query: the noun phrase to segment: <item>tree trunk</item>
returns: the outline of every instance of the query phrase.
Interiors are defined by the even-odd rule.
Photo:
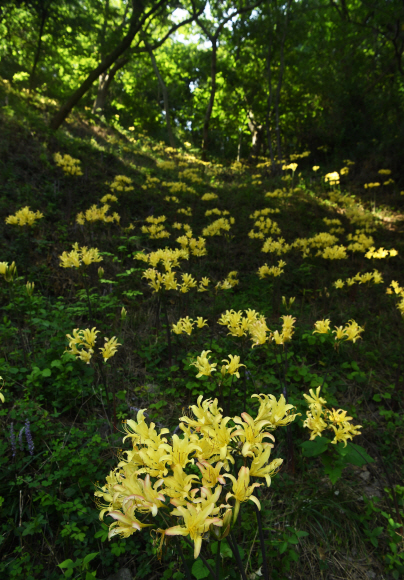
[[[123,57],[118,60],[112,68],[101,75],[100,74],[99,81],[98,90],[96,98],[94,102],[92,110],[93,114],[98,111],[102,113],[104,111],[107,97],[108,90],[117,72],[122,68],[129,62],[130,58],[128,57]]]
[[[208,144],[209,126],[213,108],[215,98],[216,88],[217,57],[217,37],[211,37],[212,46],[211,65],[211,88],[209,101],[205,116],[203,128],[202,156],[202,160],[206,160]]]
[[[31,92],[33,89],[35,77],[36,68],[38,63],[41,49],[42,45],[42,37],[47,16],[47,11],[44,7],[41,14],[41,19],[40,24],[38,40],[36,49],[32,68],[29,80],[29,91]]]
[[[163,96],[164,107],[166,124],[170,146],[173,148],[176,148],[175,138],[174,137],[171,124],[170,115],[167,87],[159,71],[155,57],[150,45],[146,44],[146,47],[149,53],[154,71],[158,80],[159,85],[161,89]]]
[[[251,133],[252,137],[252,143],[249,157],[251,161],[253,156],[259,156],[261,150],[263,133],[263,126],[256,123],[252,112],[248,110],[247,115],[247,119],[248,127]]]
[[[60,109],[53,118],[50,124],[51,129],[57,130],[83,96],[90,88],[95,80],[109,69],[110,66],[115,63],[118,58],[130,47],[135,36],[139,31],[142,25],[140,18],[145,9],[144,0],[133,0],[133,9],[128,32],[116,48],[108,55],[102,61],[87,77],[80,87],[76,90]]]
[[[91,87],[95,80],[109,69],[125,51],[129,49],[133,40],[144,24],[152,14],[157,12],[166,5],[166,0],[158,0],[143,18],[141,18],[145,8],[145,0],[132,0],[133,10],[129,23],[129,30],[117,47],[108,55],[102,61],[88,76],[82,84],[71,96],[56,114],[53,118],[50,124],[50,129],[57,130],[83,96]],[[177,30],[182,26],[191,22],[203,12],[204,6],[202,6],[198,13],[194,13],[191,17],[176,24],[157,42],[152,46],[153,50],[160,46]],[[144,52],[146,48],[137,50],[137,52]]]

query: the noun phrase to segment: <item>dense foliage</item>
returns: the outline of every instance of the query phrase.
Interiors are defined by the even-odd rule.
[[[0,259],[0,516],[0,576],[12,579],[104,578],[125,567],[135,579],[230,578],[401,578],[404,572],[403,403],[403,331],[404,299],[402,217],[404,186],[400,167],[402,100],[403,8],[399,2],[239,2],[193,2],[32,0],[3,3],[0,13],[0,235],[3,243]]]

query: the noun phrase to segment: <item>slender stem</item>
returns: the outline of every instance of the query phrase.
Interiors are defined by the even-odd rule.
[[[266,550],[264,536],[263,532],[261,515],[260,511],[257,505],[254,504],[257,520],[259,534],[261,551],[263,560],[263,580],[269,580],[269,575],[267,559],[266,554]]]
[[[231,397],[232,389],[234,374],[233,374],[231,378],[231,381],[229,386],[229,390],[227,404],[227,415],[230,415],[230,409]]]
[[[83,279],[87,297],[89,314],[90,322],[91,324],[93,321],[93,317],[91,303],[88,285],[86,279],[86,275],[87,274],[83,273]]]
[[[220,566],[220,555],[221,541],[219,541],[218,540],[216,557],[215,570],[217,578],[219,578]]]
[[[166,330],[168,347],[169,363],[170,368],[173,364],[172,359],[172,347],[171,336],[168,319],[167,308],[167,303],[165,298],[164,296],[163,303],[163,309],[165,320],[166,326]]]
[[[181,539],[178,539],[177,544],[179,553],[184,566],[185,571],[187,579],[188,580],[192,580],[191,574],[188,566],[185,559],[181,545]]]
[[[204,564],[207,568],[213,579],[214,580],[219,580],[214,572],[212,568],[206,559],[202,554],[201,551],[198,557],[200,557]],[[190,546],[193,548],[193,546],[191,542],[185,537],[183,537],[184,541]],[[246,580],[248,579],[244,579],[242,580]]]
[[[239,552],[237,543],[234,536],[232,532],[230,532],[230,533],[227,537],[228,542],[231,549],[236,560],[242,579],[243,580],[247,580],[246,574],[240,557],[240,553]]]

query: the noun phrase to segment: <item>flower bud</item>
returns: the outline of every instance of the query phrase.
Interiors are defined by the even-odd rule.
[[[14,261],[13,261],[11,265],[7,267],[4,276],[6,281],[10,283],[14,281],[14,280],[17,276],[17,268]]]
[[[105,272],[103,268],[101,267],[99,267],[98,270],[98,275],[99,279],[102,279],[104,276],[104,272]]]
[[[124,306],[123,308],[122,306],[121,315],[121,320],[124,321],[126,319],[127,315],[127,311]]]
[[[26,291],[28,296],[31,297],[33,294],[35,285],[34,282],[27,282],[26,287]]]

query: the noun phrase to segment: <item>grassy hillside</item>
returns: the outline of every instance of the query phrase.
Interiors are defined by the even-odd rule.
[[[198,397],[217,398],[225,416],[257,413],[256,394],[284,396],[299,414],[287,427],[271,413],[265,428],[276,433],[271,458],[284,460],[270,487],[258,476],[262,526],[251,501],[244,502],[233,531],[249,579],[259,578],[265,565],[259,545],[262,528],[270,578],[401,578],[404,571],[402,535],[403,499],[403,324],[404,298],[402,266],[404,251],[400,177],[372,164],[357,165],[354,158],[334,167],[321,150],[286,161],[299,164],[274,176],[266,159],[224,165],[199,160],[199,152],[186,146],[177,150],[117,126],[95,125],[91,117],[75,117],[54,135],[46,127],[55,103],[13,92],[5,83],[0,87],[0,235],[3,241],[0,269],[1,337],[0,372],[4,385],[0,416],[1,576],[14,579],[46,579],[103,577],[126,567],[135,579],[209,577],[209,571],[200,559],[194,561],[193,546],[166,536],[161,554],[158,536],[145,529],[126,538],[107,539],[111,516],[99,522],[97,503],[110,502],[93,494],[132,446],[123,440],[127,420],[139,422],[139,409],[148,409],[147,420],[173,433]],[[314,410],[304,396],[321,385],[325,428],[308,429]],[[220,578],[238,578],[231,541],[223,538]],[[324,409],[345,409],[360,434],[352,434]],[[215,565],[218,542],[204,534],[202,556]],[[250,456],[238,457],[243,437],[234,437],[235,477]],[[75,338],[72,330],[98,329],[96,344]],[[32,225],[18,225],[18,211],[26,207],[35,214]],[[119,344],[103,362],[101,347],[115,336]],[[239,378],[232,369],[229,355],[240,357]],[[330,184],[324,176],[338,170],[340,183]],[[203,368],[196,359],[209,350]],[[227,478],[223,497],[233,489]],[[191,464],[187,468],[195,475],[201,473]]]

